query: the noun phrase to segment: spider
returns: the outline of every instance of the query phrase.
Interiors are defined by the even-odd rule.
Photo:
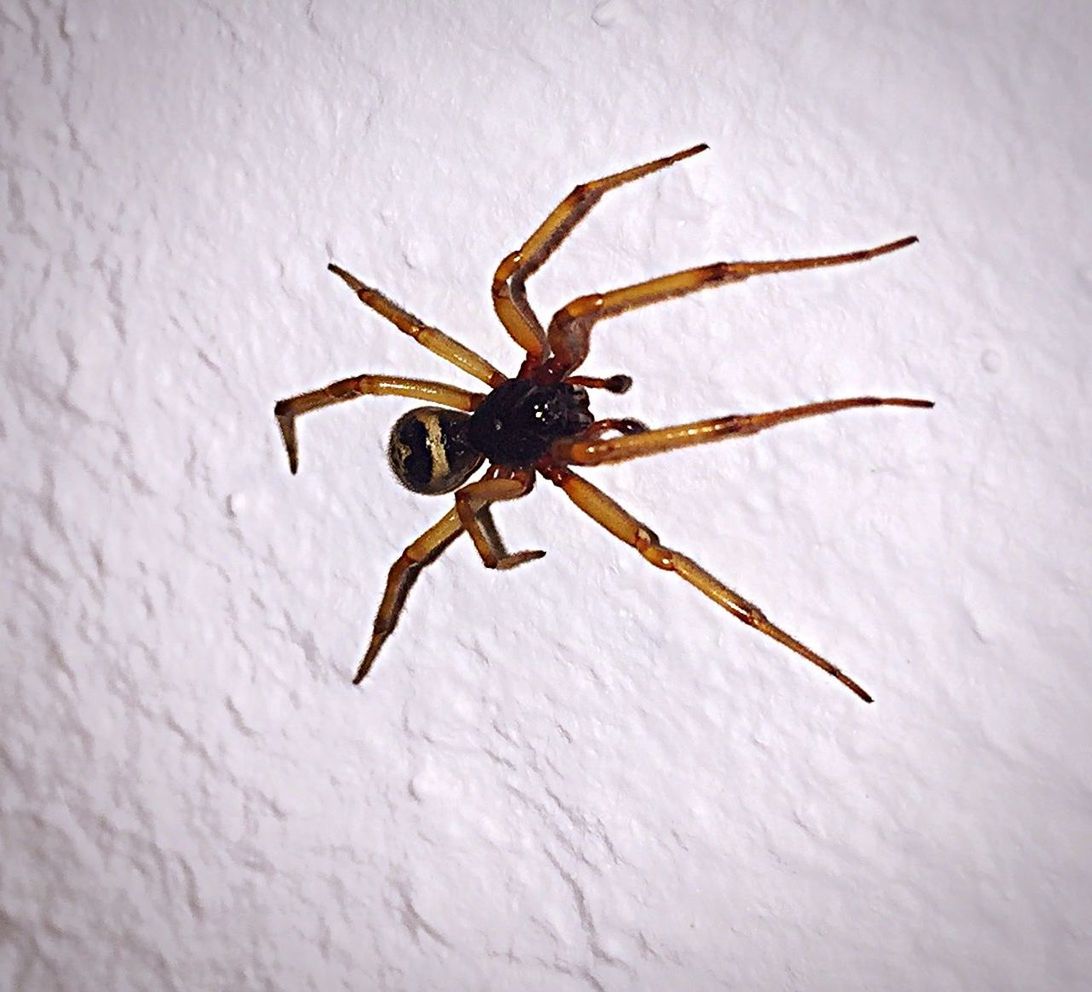
[[[526,356],[515,378],[508,378],[485,359],[436,328],[427,325],[336,264],[329,265],[363,303],[420,344],[490,387],[488,392],[471,392],[443,382],[365,373],[277,402],[274,409],[293,474],[298,470],[297,416],[362,396],[392,395],[434,403],[408,411],[395,422],[389,438],[388,459],[396,478],[412,492],[428,495],[454,493],[454,507],[409,545],[391,567],[370,640],[353,681],[358,684],[371,669],[379,651],[396,626],[409,590],[420,573],[465,530],[487,568],[508,569],[542,557],[541,549],[508,553],[492,519],[491,505],[527,496],[539,474],[559,488],[579,509],[658,568],[677,574],[727,611],[830,674],[867,703],[873,700],[852,678],[779,627],[758,608],[686,556],[662,544],[656,534],[571,467],[608,464],[754,433],[791,421],[867,406],[933,407],[931,400],[861,397],[823,401],[763,413],[735,414],[652,430],[635,419],[596,419],[589,409],[589,388],[624,394],[633,383],[627,374],[600,378],[575,374],[588,355],[592,330],[598,322],[630,310],[753,276],[864,261],[916,243],[914,235],[869,249],[828,256],[767,261],[721,262],[578,298],[559,309],[545,329],[529,305],[525,284],[606,193],[706,150],[700,145],[573,188],[519,249],[502,260],[493,277],[492,296],[496,316]],[[487,460],[490,464],[478,481],[467,481]]]

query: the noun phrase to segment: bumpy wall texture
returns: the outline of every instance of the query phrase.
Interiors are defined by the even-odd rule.
[[[423,989],[1080,990],[1092,968],[1089,471],[1092,466],[1089,80],[1092,11],[1085,2],[757,3],[686,2],[278,3],[4,0],[2,19],[3,294],[3,704],[0,713],[0,988],[24,990]],[[349,684],[391,561],[448,504],[400,490],[384,466],[385,431],[407,403],[377,397],[302,420],[300,475],[290,478],[271,414],[274,400],[364,370],[473,383],[366,311],[324,267],[336,260],[513,372],[521,357],[490,312],[491,271],[574,184],[704,140],[711,151],[607,197],[529,286],[544,315],[570,298],[710,261],[842,251],[916,233],[921,245],[864,265],[750,281],[617,318],[597,331],[588,372],[635,377],[627,397],[596,396],[596,412],[661,424],[860,393],[932,397],[936,410],[861,410],[594,473],[606,491],[860,680],[878,700],[871,706],[610,538],[547,484],[497,515],[512,548],[545,547],[547,558],[508,573],[486,572],[464,538],[424,575],[369,682]]]

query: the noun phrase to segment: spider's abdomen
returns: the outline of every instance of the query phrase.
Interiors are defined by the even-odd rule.
[[[482,463],[482,455],[467,445],[465,431],[469,416],[465,412],[436,407],[421,407],[408,411],[393,425],[388,444],[388,461],[398,480],[411,491],[427,495],[448,493],[461,486]]]
[[[556,440],[577,435],[593,422],[586,389],[563,382],[543,385],[520,379],[512,379],[497,387],[473,413],[467,426],[467,438],[472,447],[494,463],[509,466],[526,466],[540,458]]]

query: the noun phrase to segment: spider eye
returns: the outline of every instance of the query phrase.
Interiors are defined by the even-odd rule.
[[[482,464],[483,456],[466,444],[465,435],[469,414],[460,411],[434,407],[422,407],[407,412],[393,425],[388,444],[388,461],[396,477],[409,490],[423,494],[442,494],[455,490]]]

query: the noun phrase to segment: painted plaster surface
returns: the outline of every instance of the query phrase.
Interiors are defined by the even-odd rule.
[[[55,990],[1060,990],[1086,989],[1092,961],[1092,636],[1090,146],[1087,119],[1092,10],[1085,2],[749,3],[278,3],[3,0],[0,27],[4,199],[0,294],[3,596],[0,608],[0,989]],[[506,574],[485,571],[465,538],[424,574],[369,681],[350,686],[390,562],[450,504],[402,491],[384,467],[385,432],[407,403],[368,398],[300,421],[301,473],[290,477],[271,414],[274,400],[363,371],[472,382],[367,312],[324,267],[334,259],[513,373],[522,357],[491,313],[491,272],[573,185],[705,140],[711,151],[607,197],[529,286],[544,318],[570,298],[716,260],[846,251],[917,233],[920,245],[864,265],[750,281],[627,315],[596,330],[588,373],[633,375],[628,396],[595,396],[600,416],[636,416],[656,425],[862,393],[934,398],[935,410],[862,410],[593,473],[606,491],[856,678],[877,698],[871,706],[612,539],[547,484],[496,515],[512,549],[545,547],[546,558]]]

